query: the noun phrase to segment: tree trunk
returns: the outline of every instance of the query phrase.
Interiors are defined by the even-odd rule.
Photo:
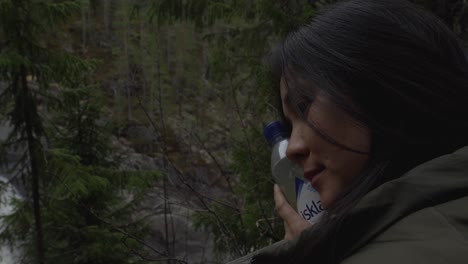
[[[89,8],[88,4],[83,4],[82,9],[81,7],[81,12],[82,36],[82,54],[86,54],[87,52],[87,37],[88,31],[87,33],[88,24]]]
[[[23,99],[25,103],[23,106],[23,111],[26,131],[30,165],[31,169],[33,206],[36,234],[36,245],[38,257],[38,263],[45,264],[45,258],[43,233],[41,216],[40,199],[39,184],[40,172],[38,164],[38,159],[40,159],[40,146],[38,140],[39,135],[34,135],[33,131],[35,131],[33,121],[33,114],[38,112],[35,102],[33,102],[31,93],[28,87],[26,70],[22,66],[20,76]]]
[[[123,13],[124,19],[123,24],[124,22],[123,28],[124,26],[124,46],[125,62],[124,62],[126,66],[126,81],[125,86],[127,98],[127,121],[129,124],[132,120],[132,113],[131,92],[132,78],[130,70],[129,44],[129,33],[130,21],[128,13],[128,8],[126,4],[124,2],[122,11]]]
[[[110,35],[111,37],[110,28],[110,14],[111,9],[110,5],[111,5],[110,1],[106,0],[102,0],[102,4],[103,12],[102,14],[103,18],[104,34],[104,38],[107,44],[108,43],[110,46]]]

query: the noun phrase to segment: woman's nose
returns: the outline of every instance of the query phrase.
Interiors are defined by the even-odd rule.
[[[300,165],[301,165],[303,160],[308,157],[309,151],[306,143],[304,140],[304,136],[300,130],[299,129],[295,129],[293,128],[289,141],[288,146],[286,151],[286,155],[288,159]]]

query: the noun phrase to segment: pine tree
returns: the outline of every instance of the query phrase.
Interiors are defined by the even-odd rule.
[[[49,83],[73,77],[74,68],[84,66],[81,61],[67,55],[61,56],[60,52],[54,52],[49,49],[46,39],[51,33],[56,24],[64,20],[74,11],[78,8],[78,1],[64,1],[60,2],[19,0],[13,1],[4,0],[0,2],[0,21],[2,40],[0,58],[0,76],[6,87],[0,98],[3,106],[8,108],[7,120],[12,124],[13,130],[7,143],[14,144],[25,148],[23,160],[29,171],[30,192],[32,197],[32,206],[35,223],[35,234],[34,238],[38,263],[45,263],[45,250],[40,201],[41,197],[40,188],[40,180],[44,173],[44,165],[45,159],[42,141],[45,135],[43,124],[38,108],[38,100],[46,96],[49,91]],[[37,80],[37,86],[31,85],[30,79]]]
[[[46,228],[47,241],[54,244],[49,261],[53,263],[128,263],[145,263],[159,254],[146,245],[148,227],[144,217],[148,215],[135,216],[135,212],[139,207],[145,196],[159,176],[158,172],[132,172],[118,170],[119,158],[110,153],[110,130],[103,121],[100,107],[102,99],[96,92],[95,88],[77,84],[77,88],[64,90],[62,97],[63,108],[55,114],[54,123],[59,126],[51,127],[51,144],[53,148],[48,151],[48,184],[44,187],[49,195],[45,199],[45,220],[51,228]]]
[[[14,213],[2,219],[6,227],[0,235],[1,240],[14,241],[23,251],[22,262],[27,263],[141,263],[167,256],[145,243],[146,226],[144,215],[135,218],[133,214],[159,174],[155,172],[126,172],[118,169],[118,161],[110,154],[109,131],[102,123],[99,97],[91,92],[96,88],[90,78],[96,62],[83,60],[72,53],[66,44],[64,27],[75,14],[79,14],[81,1],[14,0],[0,0],[0,82],[6,85],[0,96],[2,111],[6,113],[2,121],[11,124],[13,129],[2,148],[17,148],[24,156],[16,167],[20,169],[17,176],[22,178],[27,189],[26,198],[14,202]]]

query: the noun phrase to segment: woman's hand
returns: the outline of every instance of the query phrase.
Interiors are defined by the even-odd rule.
[[[300,216],[288,203],[279,186],[276,183],[274,186],[274,192],[275,208],[278,214],[284,221],[285,235],[284,240],[291,240],[299,236],[302,231],[307,228],[311,226],[311,224]]]

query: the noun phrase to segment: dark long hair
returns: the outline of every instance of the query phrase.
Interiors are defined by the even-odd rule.
[[[369,164],[351,186],[327,209],[329,215],[314,229],[316,239],[307,242],[307,247],[313,248],[330,239],[348,213],[366,193],[385,182],[399,177],[415,166],[438,156],[452,152],[468,144],[468,65],[462,46],[456,36],[435,16],[408,1],[400,0],[350,0],[333,5],[317,15],[312,21],[289,35],[272,53],[272,68],[278,84],[281,77],[285,79],[290,99],[295,112],[306,120],[303,101],[312,102],[315,94],[314,89],[320,89],[338,106],[359,123],[367,127],[372,133],[372,140]],[[334,144],[342,145],[326,135],[326,131],[319,131],[324,138]],[[311,128],[318,129],[311,122]]]

